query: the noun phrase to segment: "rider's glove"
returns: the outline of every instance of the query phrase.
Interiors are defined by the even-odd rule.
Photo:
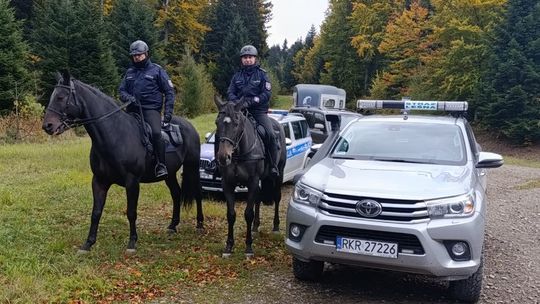
[[[163,121],[165,123],[170,123],[171,119],[172,119],[172,115],[170,113],[166,113],[164,116]]]
[[[129,96],[127,99],[127,101],[133,104],[137,104],[137,100],[134,96],[130,95]]]

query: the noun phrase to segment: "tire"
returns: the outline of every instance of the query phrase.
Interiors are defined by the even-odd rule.
[[[480,261],[480,265],[477,271],[468,278],[463,280],[452,281],[450,282],[449,291],[452,297],[457,300],[468,303],[475,303],[479,300],[481,292],[483,276],[483,255]]]
[[[292,263],[293,273],[296,278],[303,281],[318,281],[322,276],[324,266],[324,262],[318,261],[314,261],[304,262],[294,257],[293,257]]]
[[[306,156],[306,159],[304,163],[303,169],[304,169],[308,166],[310,162],[312,157],[308,156],[307,158]]]

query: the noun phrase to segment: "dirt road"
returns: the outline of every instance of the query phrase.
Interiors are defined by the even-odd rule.
[[[498,169],[490,170],[488,178],[488,217],[485,250],[486,260],[483,285],[483,292],[480,303],[540,303],[540,188],[537,184],[540,180],[540,169],[529,168],[506,165]],[[435,281],[426,277],[381,271],[368,270],[338,266],[330,266],[325,273],[322,281],[318,283],[306,283],[297,281],[291,273],[261,273],[259,284],[265,285],[263,293],[245,295],[245,303],[435,303],[454,303],[446,294],[447,283]],[[283,198],[289,197],[292,186],[285,186]]]

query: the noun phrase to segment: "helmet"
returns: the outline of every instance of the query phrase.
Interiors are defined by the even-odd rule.
[[[144,41],[140,40],[135,40],[130,46],[130,51],[129,53],[131,56],[146,53],[149,51],[149,47],[148,46]]]
[[[242,47],[240,51],[240,57],[248,55],[255,56],[259,55],[258,54],[257,49],[252,45],[246,45]]]

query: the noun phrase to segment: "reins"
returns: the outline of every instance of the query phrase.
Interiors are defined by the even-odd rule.
[[[255,149],[257,142],[257,131],[254,127],[254,133],[255,137],[251,146],[249,150],[241,154],[235,154],[234,152],[240,153],[239,146],[239,145],[241,141],[244,136],[246,128],[246,122],[249,123],[248,117],[242,114],[242,116],[244,120],[244,128],[242,128],[242,132],[241,133],[238,137],[236,141],[233,140],[227,137],[221,137],[220,135],[219,141],[222,142],[226,141],[231,143],[233,146],[233,153],[232,158],[235,160],[242,160],[245,156],[249,154]],[[261,157],[262,160],[265,157]]]
[[[80,119],[76,118],[72,119],[68,119],[68,115],[65,111],[61,111],[49,106],[47,110],[57,114],[62,117],[61,121],[64,126],[68,128],[71,128],[89,124],[94,123],[109,117],[114,114],[122,110],[131,104],[133,102],[129,101],[109,112],[99,116]],[[70,86],[58,84],[54,87],[61,87],[66,88],[70,90],[69,98],[66,104],[66,109],[70,106],[76,107],[79,111],[81,110],[79,104],[74,84],[72,81]],[[70,103],[73,97],[74,103]]]

